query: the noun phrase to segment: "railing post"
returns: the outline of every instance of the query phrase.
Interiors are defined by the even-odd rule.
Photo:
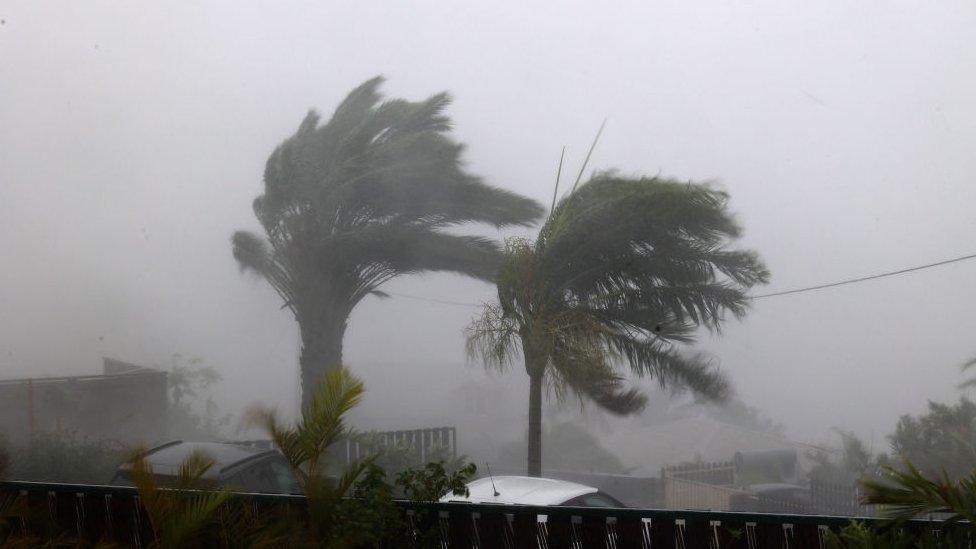
[[[76,492],[75,497],[76,531],[79,538],[83,537],[83,528],[85,520],[85,511],[84,506],[85,496],[83,492]]]
[[[687,546],[685,537],[686,533],[686,523],[685,519],[675,519],[674,523],[675,525],[675,530],[674,534],[675,538],[675,549],[686,549]]]
[[[643,517],[641,519],[641,531],[642,549],[651,549],[652,545],[652,519]]]
[[[536,517],[536,531],[537,547],[540,549],[548,549],[549,545],[549,535],[547,521],[549,520],[547,515],[538,514]]]

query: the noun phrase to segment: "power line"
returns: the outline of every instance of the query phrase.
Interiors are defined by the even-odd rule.
[[[438,299],[408,294],[393,292],[386,292],[388,295],[417,300],[455,306],[476,307],[482,307],[483,304]]]
[[[904,274],[968,260],[976,259],[976,253],[917,266],[860,277],[848,279],[812,286],[798,288],[750,296],[747,297],[754,300],[808,292],[884,278]],[[388,292],[389,295],[422,301],[456,306],[473,307],[482,307],[484,304],[437,299],[408,294]]]
[[[917,266],[855,278],[812,286],[793,289],[751,296],[750,299],[759,299],[807,292],[873,280],[922,270],[976,258],[976,254],[971,254],[954,258]]]

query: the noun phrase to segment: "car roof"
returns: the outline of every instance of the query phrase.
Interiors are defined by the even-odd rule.
[[[452,501],[476,503],[518,504],[533,505],[558,505],[581,495],[598,492],[596,488],[568,481],[545,478],[517,476],[497,476],[478,479],[467,485],[470,495],[466,497],[449,494],[440,500],[444,502]],[[497,490],[498,496],[494,496]]]
[[[276,451],[229,443],[213,442],[194,442],[174,441],[149,450],[142,455],[156,475],[164,475],[175,476],[184,460],[194,452],[200,451],[216,461],[203,477],[209,479],[217,479],[223,471],[264,456],[276,454]],[[127,463],[120,466],[120,470],[130,470],[132,465]]]

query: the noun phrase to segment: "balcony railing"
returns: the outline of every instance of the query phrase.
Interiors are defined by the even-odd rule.
[[[398,505],[408,520],[425,522],[424,528],[436,528],[443,548],[605,548],[717,548],[824,547],[826,530],[838,531],[852,521],[850,517],[645,509],[617,509],[452,503],[421,504],[399,501]],[[3,518],[9,532],[40,537],[68,534],[91,540],[110,540],[136,547],[142,546],[151,535],[135,489],[125,487],[17,482],[0,482],[0,501],[18,501],[40,513]],[[294,495],[239,494],[257,510],[281,506],[300,507],[305,504],[305,497]],[[913,529],[940,529],[938,521],[915,521],[903,527]],[[863,518],[868,524],[878,519]]]

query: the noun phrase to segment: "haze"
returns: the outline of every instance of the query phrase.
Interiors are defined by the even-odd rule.
[[[237,270],[228,238],[236,228],[258,228],[251,208],[269,152],[295,129],[310,107],[329,114],[348,90],[373,75],[384,74],[386,95],[418,99],[446,89],[456,98],[449,110],[473,173],[548,204],[561,146],[567,146],[568,171],[575,173],[600,122],[609,120],[591,166],[722,183],[745,230],[744,246],[758,250],[774,275],[763,293],[881,272],[976,252],[975,239],[976,49],[971,47],[976,8],[971,2],[738,2],[495,3],[485,2],[174,2],[160,3],[6,1],[0,9],[0,378],[95,373],[103,356],[166,366],[172,353],[201,357],[223,374],[219,401],[231,412],[258,400],[292,412],[298,408],[297,326],[268,285]],[[750,315],[703,342],[733,380],[739,397],[804,441],[825,440],[834,426],[851,429],[880,447],[900,414],[920,412],[928,399],[954,400],[961,378],[956,365],[976,354],[975,263],[961,263],[899,277],[755,302]],[[465,360],[462,331],[478,308],[398,297],[368,300],[355,310],[346,340],[346,363],[365,380],[370,395],[359,414],[364,422],[395,427],[417,414],[451,423],[452,389],[474,381],[504,395],[499,412],[524,408],[525,373],[490,376]],[[456,276],[429,275],[396,280],[387,291],[437,300],[476,304],[494,298],[492,286]],[[511,424],[512,440],[524,435],[524,423]]]

